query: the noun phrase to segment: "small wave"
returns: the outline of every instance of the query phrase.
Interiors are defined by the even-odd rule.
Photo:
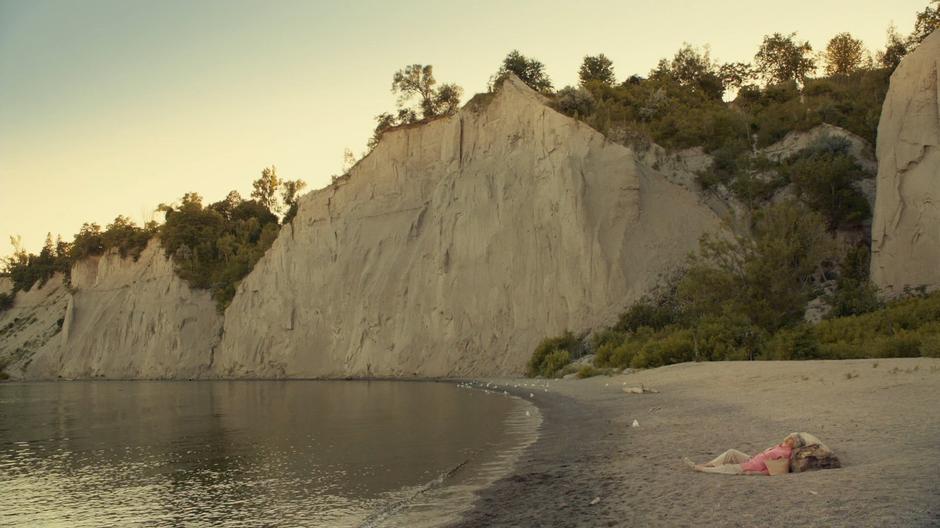
[[[431,490],[441,487],[446,481],[454,476],[469,463],[470,459],[466,459],[449,470],[442,473],[430,481],[414,489],[404,497],[387,504],[372,514],[361,524],[361,528],[374,528],[380,526],[380,523],[395,515],[400,513],[422,495]]]

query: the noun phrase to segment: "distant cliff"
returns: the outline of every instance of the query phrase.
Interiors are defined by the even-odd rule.
[[[914,52],[904,58],[892,76],[890,88],[884,104],[878,131],[877,153],[879,165],[872,237],[872,280],[889,294],[901,293],[905,287],[927,286],[930,290],[940,287],[940,101],[940,30],[929,36]]]
[[[11,374],[28,378],[77,377],[140,378],[241,377],[442,376],[518,374],[540,338],[569,329],[577,331],[610,322],[626,305],[644,294],[696,247],[700,234],[719,228],[718,217],[698,196],[639,163],[630,149],[612,142],[588,126],[550,109],[540,96],[512,77],[496,94],[475,99],[455,115],[387,132],[375,150],[335,184],[301,198],[299,213],[240,286],[224,317],[217,315],[208,293],[191,291],[174,273],[155,240],[136,262],[111,255],[80,262],[73,270],[70,290],[56,277],[44,287],[18,294],[15,307],[0,316],[0,328],[16,319],[23,328],[0,338],[0,356],[12,359]]]
[[[0,353],[14,359],[12,374],[31,378],[190,378],[207,375],[211,362],[213,345],[217,343],[222,321],[208,292],[191,290],[174,272],[171,261],[165,258],[157,240],[152,240],[137,260],[125,259],[114,253],[101,257],[86,258],[74,266],[71,272],[71,284],[66,287],[61,276],[55,276],[41,288],[36,286],[27,293],[18,293],[14,307],[0,318]],[[8,329],[3,326],[6,322],[13,325]]]

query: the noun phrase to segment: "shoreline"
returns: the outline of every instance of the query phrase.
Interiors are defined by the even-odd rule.
[[[363,523],[362,527],[408,526],[414,528],[436,528],[459,520],[472,509],[476,497],[496,482],[514,473],[521,458],[539,438],[543,419],[540,408],[530,400],[519,395],[472,386],[476,382],[469,380],[447,380],[458,389],[486,392],[488,397],[512,399],[514,408],[506,416],[502,424],[502,437],[499,443],[482,447],[458,465],[428,482],[414,488],[414,493],[395,504],[391,510],[377,513]]]
[[[549,380],[549,392],[528,391],[522,384],[547,383],[543,380],[483,379],[538,405],[544,419],[538,439],[521,457],[512,473],[479,493],[471,509],[451,528],[529,526],[763,526],[923,527],[940,525],[940,416],[935,412],[936,396],[940,391],[940,358],[686,363],[627,374],[581,380]],[[711,475],[693,472],[680,460],[684,455],[701,462],[731,447],[754,453],[776,443],[793,430],[814,433],[840,457],[843,468],[772,477]],[[660,391],[652,394],[625,394],[622,387],[644,386]]]

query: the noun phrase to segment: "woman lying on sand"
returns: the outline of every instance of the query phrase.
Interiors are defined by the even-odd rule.
[[[728,450],[711,461],[704,464],[695,464],[687,458],[682,459],[694,470],[708,473],[731,474],[735,475],[746,474],[769,474],[765,460],[789,459],[793,449],[803,447],[804,442],[798,433],[791,433],[778,445],[770,447],[754,457],[734,449]]]

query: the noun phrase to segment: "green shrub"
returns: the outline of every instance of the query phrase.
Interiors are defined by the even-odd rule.
[[[567,331],[563,334],[555,337],[543,339],[536,348],[529,360],[526,373],[530,377],[540,376],[547,377],[553,377],[557,371],[566,365],[576,356],[579,346],[579,340],[571,331]]]
[[[613,350],[609,361],[606,365],[600,364],[595,364],[600,367],[629,368],[634,364],[634,359],[639,355],[647,340],[641,337],[625,341]]]
[[[925,357],[940,358],[940,333],[936,334],[931,334],[922,336],[920,346],[921,355]]]
[[[561,370],[571,362],[571,355],[567,350],[555,349],[545,356],[543,361],[538,368],[534,375],[550,378],[554,377]]]
[[[895,358],[902,357],[917,357],[921,356],[920,350],[921,340],[917,334],[904,332],[896,335],[879,337],[871,341],[863,343],[861,349],[861,357]]]
[[[677,309],[671,299],[661,299],[655,300],[649,297],[644,297],[626,310],[620,317],[618,322],[614,328],[615,331],[624,332],[635,332],[640,326],[658,330],[676,322],[678,314]]]
[[[876,310],[882,307],[877,288],[869,279],[870,248],[866,245],[859,245],[848,250],[840,262],[839,273],[835,290],[824,297],[831,309],[825,317],[831,318],[868,313]]]
[[[844,342],[836,342],[834,343],[819,343],[819,350],[820,358],[825,359],[852,359],[861,358],[866,356],[860,346],[851,344]]]
[[[584,379],[600,375],[605,373],[605,371],[588,364],[580,366],[575,376],[579,379]]]
[[[831,229],[857,225],[871,218],[871,210],[867,199],[854,184],[868,176],[847,151],[848,143],[824,138],[820,144],[806,149],[788,160],[782,166],[781,172],[792,183],[797,194],[814,210],[825,216]]]
[[[741,360],[754,359],[758,354],[767,338],[767,331],[753,324],[748,317],[738,314],[727,313],[722,315],[708,315],[701,318],[691,327],[696,348],[695,360]]]
[[[627,333],[613,328],[605,328],[595,333],[592,337],[592,348],[595,352],[596,355],[601,353],[601,349],[606,347],[609,349],[618,345],[623,342],[627,335]]]
[[[693,360],[695,347],[691,336],[691,332],[687,330],[677,330],[672,332],[668,332],[661,336],[647,341],[629,363],[632,368],[649,368],[656,367]]]
[[[14,303],[15,294],[8,293],[4,292],[5,293],[0,293],[0,313],[12,307]]]
[[[800,324],[791,328],[779,330],[767,343],[762,357],[775,360],[799,360],[816,359],[824,357],[818,338],[809,324]]]

